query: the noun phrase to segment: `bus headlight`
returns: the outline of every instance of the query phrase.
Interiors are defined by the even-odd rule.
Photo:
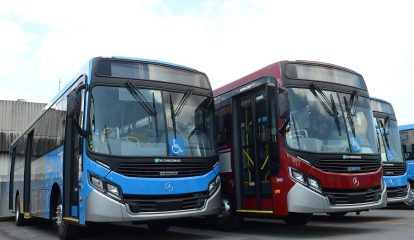
[[[90,180],[91,184],[99,190],[102,191],[104,191],[103,182],[102,180],[92,175],[90,175]]]
[[[101,178],[90,173],[89,174],[89,181],[92,186],[101,192],[110,197],[117,200],[122,200],[122,194],[119,186],[116,185],[108,181]]]
[[[113,195],[115,197],[120,198],[120,191],[118,187],[109,183],[107,183],[106,186],[108,193],[109,194]]]
[[[209,196],[211,196],[219,187],[221,183],[221,179],[219,175],[214,179],[212,180],[214,181],[211,181],[208,188]]]
[[[296,180],[304,184],[305,184],[305,178],[303,174],[295,169],[291,168],[291,176]]]
[[[322,192],[321,186],[320,185],[318,181],[312,178],[309,177],[307,178],[308,182],[308,187],[309,187],[314,190],[320,193]]]
[[[289,168],[290,172],[291,178],[303,185],[319,193],[322,193],[322,189],[321,185],[318,180],[314,179],[315,178],[310,177],[303,173],[293,168]]]

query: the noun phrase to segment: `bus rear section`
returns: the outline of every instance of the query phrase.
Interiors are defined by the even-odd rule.
[[[397,120],[392,106],[389,102],[376,98],[371,98],[371,102],[374,118],[376,122],[378,138],[380,143],[382,166],[383,164],[383,178],[387,188],[387,203],[392,204],[403,203],[407,201],[411,190],[408,181],[408,174],[405,161],[403,160],[403,156],[401,150],[401,144]]]
[[[24,225],[25,217],[36,217],[53,219],[61,239],[72,239],[90,222],[126,222],[147,223],[150,230],[163,231],[168,229],[170,219],[186,217],[215,215],[220,207],[220,169],[215,138],[214,103],[210,84],[205,74],[187,67],[158,61],[124,58],[106,58],[98,57],[90,60],[81,71],[28,128],[12,146],[12,176],[10,197],[15,205],[11,204],[10,209],[15,212],[20,225]],[[41,132],[55,123],[60,126],[57,130]],[[42,148],[39,142],[51,143],[54,139],[53,146]]]
[[[288,224],[304,224],[309,221],[313,213],[324,213],[343,215],[349,212],[358,212],[386,206],[386,188],[382,179],[382,170],[376,134],[368,92],[364,81],[361,75],[351,70],[330,64],[302,61],[283,61],[268,66],[214,91],[218,129],[219,156],[222,167],[222,183],[223,207],[218,216],[217,227],[227,229],[240,227],[241,219],[246,216],[283,218]]]
[[[409,207],[414,208],[414,155],[413,151],[414,147],[414,124],[409,124],[407,125],[403,125],[399,126],[400,136],[404,160],[406,161],[407,167],[408,181],[410,185],[411,189],[409,196],[409,198],[406,204]]]

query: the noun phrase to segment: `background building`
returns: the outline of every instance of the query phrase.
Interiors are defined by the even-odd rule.
[[[22,101],[16,101],[0,100],[0,217],[8,216],[12,215],[8,209],[9,202],[8,197],[9,192],[8,187],[10,164],[9,147],[12,142],[29,123],[36,117],[46,104],[42,103],[37,103]]]

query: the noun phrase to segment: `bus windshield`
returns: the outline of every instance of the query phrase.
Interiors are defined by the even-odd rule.
[[[213,116],[214,106],[210,97],[174,92],[138,88],[128,83],[128,87],[117,87],[97,86],[92,89],[91,94],[90,115],[89,119],[90,127],[88,143],[90,151],[102,154],[120,156],[176,156],[205,157],[214,155],[216,151],[214,133]]]
[[[393,120],[385,119],[381,118],[377,118],[377,124],[378,130],[381,149],[381,158],[383,162],[403,162],[401,147],[400,142],[400,136],[397,121]]]
[[[290,129],[286,136],[286,143],[292,148],[304,151],[317,152],[342,153],[378,153],[378,148],[377,141],[370,103],[368,98],[363,97],[353,94],[347,94],[317,89],[289,88],[288,93],[291,108]]]

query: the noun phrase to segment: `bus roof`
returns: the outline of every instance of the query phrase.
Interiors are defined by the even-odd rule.
[[[177,64],[165,61],[156,60],[152,59],[139,58],[135,58],[119,56],[114,56],[116,57],[101,57],[104,58],[122,60],[126,60],[139,61],[153,63],[164,65],[169,65],[175,67],[181,68],[192,71],[196,71],[199,72],[198,70],[191,68],[187,66]]]
[[[379,98],[371,97],[370,97],[372,109],[375,112],[384,113],[395,116],[395,112],[391,103],[385,100]]]
[[[276,71],[279,69],[278,66],[282,62],[277,62],[267,66],[248,75],[225,85],[214,90],[213,91],[213,96],[215,97],[222,94],[230,91],[236,88],[249,83],[261,77],[266,76],[270,76],[275,75]]]
[[[215,97],[232,90],[236,88],[249,83],[261,77],[272,76],[281,76],[280,69],[282,64],[285,63],[300,64],[321,65],[334,68],[340,69],[354,74],[361,75],[353,70],[337,65],[329,63],[315,61],[303,60],[298,60],[292,61],[285,60],[276,62],[256,71],[241,78],[216,89],[212,92]]]
[[[399,131],[403,131],[407,130],[414,129],[414,124],[410,124],[406,125],[400,125],[399,127]]]

